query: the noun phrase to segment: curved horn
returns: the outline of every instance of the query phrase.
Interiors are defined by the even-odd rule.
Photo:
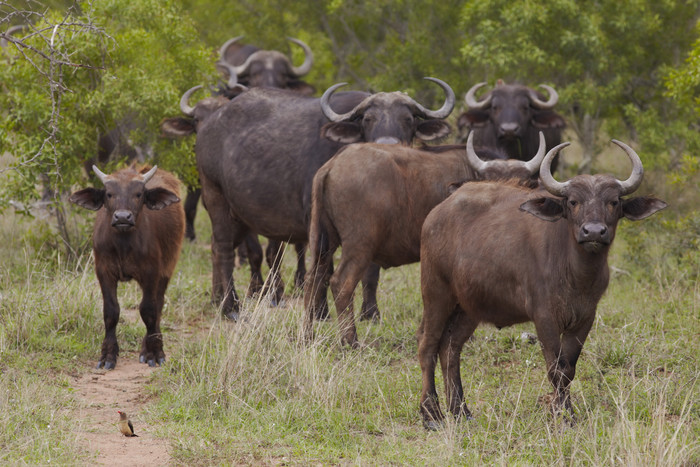
[[[622,190],[621,196],[634,192],[640,185],[643,179],[643,168],[641,160],[635,151],[631,147],[620,141],[613,139],[612,142],[624,150],[630,159],[633,166],[631,175],[626,181],[618,181]]]
[[[474,109],[478,110],[486,108],[490,104],[492,96],[489,94],[481,101],[476,101],[475,95],[476,91],[487,84],[486,82],[481,82],[473,86],[472,86],[465,96],[465,103],[470,109]]]
[[[537,95],[533,90],[529,90],[529,96],[533,106],[539,109],[545,110],[553,108],[557,104],[558,100],[558,94],[553,88],[545,84],[541,84],[538,86],[544,89],[549,93],[549,98],[546,102],[539,99]]]
[[[108,175],[104,173],[99,169],[98,169],[96,165],[92,165],[92,168],[94,172],[98,177],[104,185],[107,181]]]
[[[329,102],[331,95],[340,87],[347,85],[349,83],[343,82],[334,85],[327,89],[322,96],[320,102],[321,107],[324,114],[329,120],[333,122],[337,122],[348,119],[354,114],[357,107],[352,110],[351,111],[341,115],[334,112],[331,108]]]
[[[434,111],[426,109],[420,104],[414,100],[417,109],[429,118],[438,119],[446,118],[450,114],[454,107],[456,99],[453,91],[449,85],[440,79],[429,77],[424,77],[424,79],[437,83],[444,91],[446,96],[445,101],[440,109]]]
[[[539,169],[545,156],[546,150],[546,143],[544,135],[541,130],[539,133],[539,145],[538,150],[534,157],[530,160],[524,163],[524,168],[533,176]]]
[[[551,149],[546,155],[540,167],[540,178],[545,189],[550,193],[557,196],[565,196],[565,193],[569,185],[570,181],[562,183],[555,180],[551,173],[551,164],[552,160],[558,153],[563,148],[572,144],[566,141]]]
[[[216,66],[220,67],[226,70],[229,76],[227,83],[227,87],[230,89],[238,88],[242,88],[243,90],[247,90],[246,86],[238,84],[236,71],[234,66],[229,63],[225,61],[217,61]]]
[[[476,172],[480,174],[488,167],[489,163],[479,158],[474,149],[473,144],[473,136],[475,132],[471,131],[468,136],[466,145],[467,157],[467,162]]]
[[[180,108],[183,113],[189,117],[193,117],[195,109],[194,107],[190,107],[188,103],[189,99],[194,92],[203,87],[202,85],[198,85],[191,88],[185,92],[182,96],[180,100]]]
[[[237,42],[245,36],[238,36],[233,38],[232,38],[227,41],[223,44],[219,50],[219,57],[220,61],[226,62],[225,53],[226,55],[226,50],[232,45]]]
[[[309,73],[310,70],[313,63],[313,55],[309,46],[300,40],[291,37],[287,37],[288,40],[300,46],[304,50],[305,56],[304,61],[301,66],[297,67],[292,66],[292,72],[296,77],[300,77]]]
[[[146,173],[142,175],[142,180],[145,185],[153,176],[156,173],[157,169],[157,165],[155,165]]]

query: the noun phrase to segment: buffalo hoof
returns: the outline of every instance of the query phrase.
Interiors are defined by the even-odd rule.
[[[232,311],[224,314],[224,318],[230,321],[234,322],[238,322],[239,318],[239,313],[235,311]]]
[[[434,420],[430,419],[432,420],[423,420],[423,425],[426,430],[431,431],[440,431],[444,426],[444,421],[440,420]]]
[[[314,319],[317,320],[321,321],[325,321],[329,320],[330,316],[329,308],[327,303],[324,303],[321,307],[316,309]]]
[[[159,366],[163,365],[164,364],[166,360],[165,357],[162,357],[158,358],[157,362]]]
[[[147,362],[148,366],[151,367],[155,367],[156,365],[156,363],[154,359],[149,359]]]
[[[116,364],[115,362],[107,361],[99,361],[96,368],[99,369],[111,370],[115,368]]]
[[[139,363],[146,363],[146,359],[145,354],[144,356],[143,354],[139,356]]]
[[[380,314],[378,309],[376,305],[365,306],[363,303],[360,315],[360,320],[365,321],[370,320],[374,323],[380,322]]]

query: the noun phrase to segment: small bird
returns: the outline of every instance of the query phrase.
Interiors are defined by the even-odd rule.
[[[122,434],[127,437],[139,437],[134,432],[133,425],[131,421],[127,417],[126,412],[118,411],[120,417],[119,424],[119,428]]]

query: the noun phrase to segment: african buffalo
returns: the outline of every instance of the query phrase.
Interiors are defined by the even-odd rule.
[[[534,158],[527,162],[512,159],[482,161],[475,152],[470,134],[466,146],[450,146],[415,149],[403,146],[389,146],[365,143],[351,145],[342,149],[316,173],[313,183],[311,220],[309,238],[312,255],[312,268],[306,281],[305,300],[306,309],[304,330],[307,338],[311,338],[313,317],[326,302],[324,284],[329,282],[334,296],[343,343],[357,346],[357,337],[353,314],[353,294],[359,280],[372,262],[386,268],[399,266],[419,261],[421,227],[425,218],[432,209],[450,195],[455,185],[471,180],[516,178],[527,185],[535,184],[539,166],[545,154],[544,137],[540,134],[541,146]],[[333,273],[333,253],[342,245],[342,254],[337,270]]]
[[[531,88],[517,84],[505,84],[499,80],[495,87],[477,102],[475,93],[487,83],[478,83],[467,92],[464,100],[469,109],[459,116],[457,124],[460,134],[471,131],[475,132],[474,144],[483,147],[499,148],[510,157],[521,160],[529,160],[538,150],[538,132],[543,131],[548,150],[560,143],[562,130],[565,126],[565,120],[552,109],[558,103],[558,95],[554,89],[545,85],[540,86],[550,94],[546,101],[543,96]]]
[[[416,137],[429,140],[449,134],[449,126],[442,119],[450,113],[454,105],[454,94],[448,84],[433,78],[428,78],[441,86],[447,95],[445,102],[438,111],[428,110],[407,95],[399,92],[370,94],[358,92],[333,95],[335,90],[344,83],[330,87],[319,100],[286,91],[269,88],[253,88],[239,96],[203,122],[197,133],[196,156],[202,187],[202,198],[212,220],[213,298],[221,301],[223,315],[236,320],[238,309],[238,297],[232,284],[233,250],[250,231],[278,241],[306,242],[311,205],[311,185],[314,174],[345,143],[364,141],[409,144]],[[278,257],[270,270],[277,298],[282,295]]]
[[[185,228],[184,212],[179,201],[180,184],[173,175],[156,167],[137,170],[131,166],[107,176],[94,165],[94,171],[104,185],[103,189],[87,188],[74,193],[70,197],[70,201],[80,206],[97,212],[93,236],[93,247],[96,274],[102,291],[105,332],[100,359],[96,368],[114,369],[119,351],[116,332],[120,311],[117,296],[117,283],[136,279],[144,293],[139,308],[141,317],[146,327],[146,334],[142,342],[140,361],[152,367],[165,361],[160,323],[165,291],[178,259]]]
[[[262,50],[250,45],[241,45],[240,40],[244,36],[238,36],[227,41],[220,49],[220,61],[228,63],[232,65],[240,83],[248,87],[270,87],[291,90],[309,96],[314,94],[315,88],[299,78],[309,73],[313,63],[313,55],[309,46],[300,40],[293,38],[286,38],[291,42],[301,47],[304,51],[305,57],[302,65],[295,67],[287,56],[276,50]]]
[[[421,234],[421,283],[424,311],[418,335],[419,345],[418,353],[422,372],[421,411],[424,427],[438,429],[443,418],[439,407],[434,378],[438,356],[441,364],[449,410],[456,416],[472,416],[464,401],[460,373],[460,354],[463,346],[480,322],[492,323],[498,328],[533,320],[543,350],[549,379],[554,388],[553,408],[558,411],[565,410],[574,417],[568,388],[573,379],[577,360],[595,317],[596,307],[608,284],[609,275],[607,258],[620,218],[642,219],[665,207],[667,203],[651,197],[621,198],[636,191],[642,181],[643,171],[641,160],[629,146],[614,140],[633,162],[632,175],[625,182],[608,175],[579,175],[564,183],[557,182],[551,174],[551,161],[568,142],[557,146],[548,152],[540,168],[541,182],[545,189],[530,189],[505,183],[483,182],[465,184],[427,216]]]

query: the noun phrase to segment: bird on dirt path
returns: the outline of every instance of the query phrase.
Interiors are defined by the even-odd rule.
[[[127,417],[126,412],[118,411],[120,417],[119,424],[119,428],[122,434],[127,437],[139,437],[134,432],[133,425],[131,421]]]

